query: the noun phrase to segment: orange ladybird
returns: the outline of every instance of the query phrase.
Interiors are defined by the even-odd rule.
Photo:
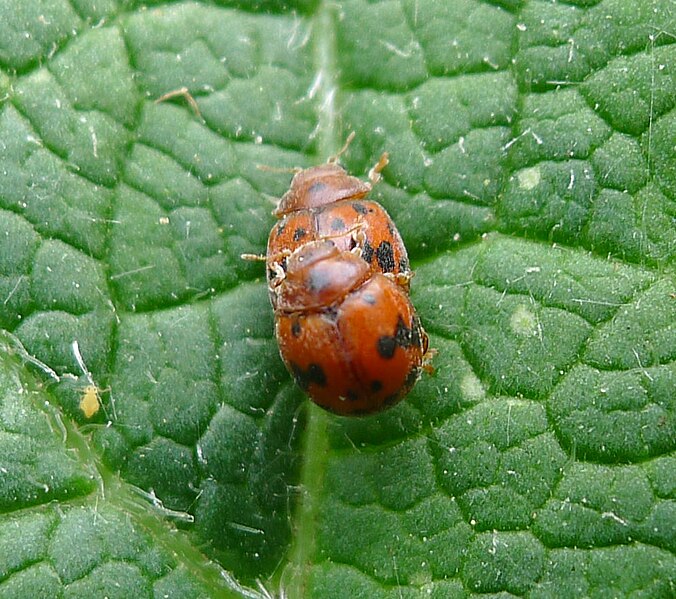
[[[349,175],[332,159],[326,164],[296,172],[288,192],[282,197],[275,213],[281,220],[270,232],[266,259],[270,297],[275,314],[275,331],[283,361],[299,386],[321,407],[342,415],[374,413],[398,402],[407,394],[420,376],[428,349],[428,340],[408,295],[411,273],[405,248],[400,235],[387,213],[378,203],[364,199],[387,162],[386,154],[370,172],[370,184]]]
[[[308,243],[294,251],[287,260],[284,278],[272,290],[275,300],[275,330],[283,360],[299,386],[319,405],[331,411],[345,415],[373,413],[398,402],[408,392],[419,377],[427,347],[427,338],[407,294],[392,278],[380,273],[372,274],[369,266],[357,253],[342,251],[330,240]]]
[[[283,256],[310,242],[330,238],[340,250],[349,251],[358,247],[364,260],[369,264],[372,273],[380,272],[394,274],[397,282],[407,290],[411,274],[407,253],[402,239],[392,220],[382,206],[376,202],[362,199],[371,191],[371,183],[378,180],[380,171],[387,163],[387,154],[383,156],[371,172],[371,182],[364,182],[346,173],[344,169],[334,162],[296,172],[289,189],[281,199],[275,213],[280,220],[270,233],[267,248],[267,257]],[[268,276],[269,282],[277,274],[269,269]]]

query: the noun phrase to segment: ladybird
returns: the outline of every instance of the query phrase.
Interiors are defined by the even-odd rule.
[[[318,405],[341,416],[375,413],[399,402],[418,380],[429,356],[428,339],[409,297],[409,284],[412,276],[404,243],[389,215],[377,202],[365,199],[388,162],[385,153],[369,174],[369,183],[351,176],[336,161],[352,139],[352,134],[343,149],[325,164],[296,171],[289,189],[280,200],[275,213],[279,220],[271,229],[265,258],[269,293],[275,319],[275,333],[283,361],[299,387]]]
[[[369,183],[349,175],[334,161],[297,172],[292,181],[290,188],[281,199],[274,214],[281,220],[271,230],[267,247],[267,257],[282,257],[310,242],[330,238],[339,249],[349,251],[358,248],[364,261],[370,265],[371,273],[381,272],[394,274],[396,282],[408,291],[411,274],[407,253],[402,239],[392,220],[382,206],[376,202],[362,199],[370,192],[373,183],[378,180],[380,170],[389,163],[385,153],[377,165],[371,170]],[[269,284],[280,273],[268,268],[268,278]]]
[[[298,385],[321,407],[342,415],[366,414],[376,412],[396,403],[405,396],[419,378],[428,346],[428,340],[407,294],[393,278],[380,273],[371,273],[370,267],[357,253],[342,251],[330,240],[307,243],[288,256],[284,279],[272,289],[275,296],[275,332],[283,360]]]

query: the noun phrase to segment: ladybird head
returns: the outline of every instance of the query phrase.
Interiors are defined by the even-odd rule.
[[[371,184],[347,174],[345,170],[335,162],[331,162],[303,170],[295,174],[289,189],[282,197],[275,212],[276,217],[281,217],[293,211],[317,207],[348,199],[358,199],[367,195],[371,189]]]

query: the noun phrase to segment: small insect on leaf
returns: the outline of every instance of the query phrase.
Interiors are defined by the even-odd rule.
[[[100,389],[95,385],[87,385],[84,389],[81,396],[79,407],[88,420],[97,414],[101,406]]]
[[[302,170],[296,170],[289,189],[280,200],[274,213],[279,220],[270,231],[265,259],[270,300],[275,314],[275,332],[283,361],[298,385],[319,406],[341,415],[357,415],[377,412],[400,401],[413,386],[424,369],[428,368],[428,339],[408,295],[412,273],[403,241],[394,223],[381,205],[366,198],[388,163],[387,154],[383,154],[369,174],[369,182],[350,175],[338,164],[338,157],[347,150],[352,134],[342,149],[325,164]],[[261,256],[246,254],[243,259],[260,260]]]
[[[71,346],[76,361],[88,383],[82,390],[79,403],[79,407],[85,417],[89,419],[95,416],[102,406],[101,394],[104,390],[100,389],[96,384],[91,374],[85,364],[81,354],[78,341],[74,340]]]

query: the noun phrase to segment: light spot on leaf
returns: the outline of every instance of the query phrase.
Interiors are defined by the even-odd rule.
[[[522,304],[516,308],[510,319],[510,325],[512,330],[516,335],[529,337],[537,335],[539,332],[539,326],[537,316],[524,305]]]
[[[541,180],[541,176],[539,167],[534,167],[521,170],[517,175],[520,187],[526,190],[530,190],[538,186]]]
[[[482,385],[481,382],[475,374],[470,372],[463,377],[460,386],[463,397],[466,401],[474,403],[483,400],[485,396],[485,390]]]

